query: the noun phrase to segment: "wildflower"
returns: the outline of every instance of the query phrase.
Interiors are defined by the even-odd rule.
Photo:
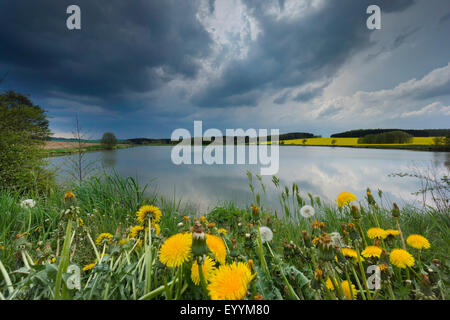
[[[120,240],[119,243],[121,246],[122,246],[128,243],[130,239],[128,238],[124,238]]]
[[[219,228],[217,231],[218,233],[224,235],[222,236],[226,236],[227,232],[227,230],[223,228]]]
[[[408,245],[414,248],[419,250],[423,249],[427,249],[430,248],[430,244],[428,240],[424,237],[418,234],[413,234],[409,236],[406,241]]]
[[[315,237],[312,241],[314,245],[318,245],[317,244],[319,241],[319,237]]]
[[[342,240],[341,235],[337,232],[333,232],[329,234],[330,237],[333,245],[337,245],[340,246],[344,245],[344,244]]]
[[[339,207],[342,207],[348,204],[353,201],[355,201],[357,200],[355,195],[351,193],[347,192],[342,192],[338,195],[337,199],[337,203]]]
[[[205,216],[201,216],[200,219],[201,222],[204,223],[207,221]]]
[[[209,257],[206,257],[202,265],[202,270],[205,280],[206,281],[210,281],[209,280],[214,273],[216,269],[214,265],[214,261]],[[197,261],[193,261],[195,262],[192,264],[191,273],[191,278],[193,282],[195,285],[199,285],[201,280],[200,278]]]
[[[79,226],[83,226],[84,224],[84,222],[82,218],[78,218],[78,221],[77,219]]]
[[[359,212],[358,207],[356,205],[352,205],[351,208],[351,212],[353,219],[358,220],[362,217],[361,216]]]
[[[396,236],[400,234],[400,231],[392,229],[389,229],[385,230],[385,231],[387,235],[387,237],[392,236]]]
[[[73,192],[69,191],[65,193],[64,197],[64,201],[66,202],[70,200],[75,198],[75,194]]]
[[[140,234],[144,232],[145,228],[143,226],[137,225],[131,228],[129,237],[132,238],[138,239]]]
[[[81,269],[84,271],[88,271],[94,268],[96,264],[97,263],[93,263],[86,265]]]
[[[154,223],[153,225],[152,223],[152,228],[157,236],[158,235],[161,233],[161,229],[159,225],[159,224]]]
[[[252,270],[254,269],[254,261],[251,259],[250,258],[247,262],[248,265],[251,271]]]
[[[190,219],[188,216],[184,216],[183,219],[186,221],[184,222],[189,222],[189,218]]]
[[[147,223],[150,218],[152,222],[156,223],[160,221],[162,215],[161,211],[158,207],[151,205],[144,205],[136,212],[137,219],[140,223],[145,224]]]
[[[300,214],[305,218],[309,218],[315,215],[315,210],[312,206],[306,205],[300,209]]]
[[[398,219],[400,215],[400,210],[396,203],[394,202],[393,204],[392,215],[394,218]]]
[[[216,260],[221,264],[225,264],[226,254],[226,247],[223,241],[220,237],[213,235],[210,234],[206,234],[206,243],[209,249],[213,254]]]
[[[320,227],[320,223],[316,218],[316,220],[312,222],[312,227],[315,229],[319,229]]]
[[[328,277],[326,281],[326,286],[328,289],[333,291],[335,289],[333,283],[329,277]],[[336,278],[334,278],[334,279],[336,283]]]
[[[99,245],[106,243],[110,244],[112,242],[113,236],[112,234],[108,233],[103,233],[99,235],[96,240],[96,244]]]
[[[323,233],[319,238],[318,242],[319,244],[319,257],[322,259],[326,261],[331,261],[335,256],[335,250],[333,245],[332,240],[328,234],[327,233]]]
[[[342,254],[346,257],[353,258],[357,259],[357,253],[354,249],[348,248],[342,248],[341,250]]]
[[[367,246],[361,253],[362,256],[366,258],[377,257],[375,258],[380,258],[381,254],[382,254],[382,250],[380,247],[374,246]]]
[[[377,268],[379,268],[381,272],[383,272],[387,271],[389,267],[385,264],[381,264],[377,266],[379,267]]]
[[[238,300],[243,299],[246,295],[248,286],[252,279],[254,278],[255,274],[252,275],[249,266],[242,262],[235,263],[228,265],[223,265],[219,267],[210,279],[210,283],[207,288],[212,299],[213,300]]]
[[[367,234],[370,239],[385,239],[387,236],[388,235],[385,230],[382,229],[377,227],[375,227],[367,230]]]
[[[214,222],[209,223],[207,224],[208,228],[212,229],[213,228],[216,226]]]
[[[189,259],[191,255],[192,237],[192,233],[178,233],[168,238],[162,245],[159,251],[159,260],[164,264],[169,267],[176,267],[180,266]]]
[[[347,300],[352,300],[356,299],[357,295],[356,288],[352,283],[346,280],[340,283],[345,296]],[[351,286],[351,290],[350,288]]]
[[[56,258],[54,257],[51,258],[51,263],[55,263],[56,262]]]
[[[30,209],[35,207],[36,203],[36,201],[32,199],[25,199],[27,200],[23,200],[20,204],[21,208],[30,208]]]
[[[341,287],[345,296],[347,300],[351,300],[356,299],[357,294],[356,292],[356,288],[350,281],[350,283],[346,280],[341,282]],[[328,277],[326,281],[326,286],[329,290],[334,291],[335,289],[332,280]],[[337,284],[337,280],[335,277],[334,280]],[[350,291],[350,285],[352,290],[352,291]],[[353,293],[353,297],[351,293],[351,292]]]
[[[390,254],[390,262],[394,265],[400,268],[404,268],[413,266],[415,261],[413,256],[408,252],[406,250],[400,249],[393,249]]]
[[[259,228],[262,243],[266,242],[270,242],[273,238],[273,233],[271,229],[267,227],[263,226]]]

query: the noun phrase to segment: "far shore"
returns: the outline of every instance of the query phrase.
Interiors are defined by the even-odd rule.
[[[381,149],[395,149],[400,150],[423,151],[446,152],[450,152],[450,148],[445,146],[423,145],[344,145],[319,145],[309,144],[305,145],[301,144],[294,144],[279,144],[283,147],[302,147],[309,146],[320,147],[343,148]],[[79,152],[79,147],[77,142],[55,141],[47,141],[43,147],[44,151],[44,157],[55,157],[75,154]],[[83,142],[81,145],[83,152],[93,152],[105,150],[110,150],[103,145],[98,143]],[[118,144],[111,150],[121,149],[144,146],[174,146],[174,144],[168,144],[159,143],[155,144]]]

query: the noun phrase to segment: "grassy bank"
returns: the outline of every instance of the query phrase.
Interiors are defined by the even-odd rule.
[[[73,147],[66,148],[48,149],[44,149],[43,154],[44,157],[63,156],[77,153],[80,151],[79,150],[74,142]],[[100,144],[96,144],[92,145],[87,145],[82,147],[81,151],[84,152],[92,152],[104,150],[108,150],[109,149]],[[113,149],[113,150],[118,149],[122,149],[134,147],[137,145],[127,144],[117,144]]]
[[[380,194],[361,199],[340,197],[346,204],[339,206],[300,192],[297,185],[282,186],[274,176],[273,182],[279,192],[280,206],[273,209],[264,203],[266,189],[259,178],[249,173],[249,183],[253,196],[247,207],[238,207],[234,204],[220,205],[209,212],[196,212],[176,200],[145,193],[145,188],[132,179],[109,175],[94,177],[70,188],[73,193],[64,194],[69,188],[56,188],[44,195],[0,191],[0,299],[206,299],[210,298],[271,299],[448,299],[449,214],[429,208],[403,207],[397,212]],[[372,265],[381,266],[381,283],[379,289],[366,286],[367,268]],[[419,250],[404,242],[411,234],[420,234],[429,240],[430,247]],[[34,199],[35,207],[22,207],[21,203],[26,198]],[[401,251],[401,257],[393,258],[395,248],[405,248],[412,256]],[[192,237],[203,232],[207,234],[205,244],[202,237]],[[408,266],[402,267],[399,261],[403,259]],[[69,276],[77,283],[72,286]],[[201,259],[204,254],[210,258]]]

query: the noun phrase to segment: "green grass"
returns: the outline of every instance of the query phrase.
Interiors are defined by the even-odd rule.
[[[148,188],[132,178],[123,178],[114,173],[86,179],[81,185],[54,188],[44,195],[0,191],[0,261],[7,272],[0,272],[0,299],[51,299],[55,297],[67,299],[136,299],[143,298],[166,299],[172,298],[191,299],[207,299],[209,294],[203,289],[193,284],[190,278],[191,259],[176,271],[161,264],[158,259],[158,250],[167,238],[183,230],[188,231],[199,213],[179,201],[148,192]],[[311,244],[311,239],[323,233],[342,232],[341,224],[356,223],[348,207],[340,208],[308,194],[299,194],[297,185],[281,186],[275,178],[274,183],[279,193],[280,205],[272,209],[265,204],[266,188],[259,177],[248,173],[249,183],[253,196],[248,205],[241,208],[232,202],[219,205],[206,214],[205,231],[217,234],[217,228],[226,228],[227,234],[223,238],[227,247],[227,262],[253,260],[257,275],[250,285],[248,299],[259,293],[267,299],[283,298],[318,299],[343,298],[337,291],[329,292],[321,282],[315,291],[314,270],[319,267],[327,274],[335,271],[339,279],[346,280],[344,270],[356,270],[350,276],[352,283],[362,282],[363,278],[357,265],[352,262],[321,261],[320,250]],[[431,286],[425,286],[413,273],[418,273],[417,250],[407,247],[417,260],[409,273],[391,265],[389,282],[397,299],[418,299],[424,294],[433,299],[445,299],[448,295],[449,230],[450,222],[449,212],[407,206],[401,209],[399,223],[405,238],[411,234],[421,234],[431,242],[431,248],[420,253],[425,272],[432,267],[437,278]],[[152,233],[151,245],[146,234],[142,240],[145,245],[139,246],[132,241],[125,245],[119,245],[119,240],[127,237],[130,227],[137,224],[136,212],[142,204],[155,204],[164,213],[160,222],[161,234]],[[386,203],[381,193],[376,198],[376,206],[370,206],[365,198],[357,202],[361,215],[360,223],[364,231],[379,224],[383,229],[397,229],[391,212],[392,204]],[[67,265],[82,267],[97,260],[94,270],[80,272],[81,290],[71,289],[58,283],[56,274],[60,271],[63,283],[69,276]],[[313,229],[311,221],[300,216],[300,208],[306,204],[314,206],[317,214],[313,217],[324,223],[324,230]],[[371,298],[392,299],[385,283],[380,291],[367,291],[363,288],[357,288],[357,299]],[[259,247],[255,228],[258,224],[272,228],[274,236],[269,247],[266,243]],[[111,233],[114,237],[112,244],[96,245],[92,243],[100,233]],[[28,198],[36,199],[37,205],[31,209],[22,209],[19,202]],[[393,241],[386,244],[387,251],[403,246],[397,236]],[[361,248],[361,238],[346,239],[351,247]],[[64,193],[70,189],[76,196],[76,200],[64,202]],[[255,220],[250,204],[258,205],[260,215]],[[14,290],[7,289],[7,277],[11,280]],[[68,220],[72,220],[72,232],[67,233]],[[98,259],[102,251],[109,254],[102,261]],[[307,231],[310,240],[303,239],[302,231]],[[263,260],[268,265],[268,275],[263,270]],[[439,267],[432,263],[433,259],[439,259]],[[294,278],[282,276],[289,273],[295,274]],[[296,246],[295,251],[289,244],[291,240]],[[292,291],[283,290],[288,283]],[[371,259],[366,259],[364,267],[368,266]],[[63,249],[65,237],[67,244],[65,253]],[[409,276],[411,284],[404,282]],[[182,217],[189,216],[189,223]]]
[[[66,155],[75,154],[79,152],[80,151],[76,148],[65,148],[61,149],[47,149],[42,151],[42,155],[45,157],[65,156]],[[91,146],[86,146],[81,149],[82,152],[92,152],[104,150],[108,150],[105,146],[101,145],[93,145]],[[119,144],[114,147],[114,149],[122,149],[134,147],[137,145],[127,144]]]

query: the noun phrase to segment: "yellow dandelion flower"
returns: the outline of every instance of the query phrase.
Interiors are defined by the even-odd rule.
[[[315,237],[312,241],[314,245],[318,245],[317,244],[319,241],[319,237]]]
[[[378,266],[381,272],[384,272],[388,270],[388,266],[385,264],[382,264],[378,265]]]
[[[84,224],[84,222],[82,218],[78,218],[78,222],[79,226],[83,226]]]
[[[161,233],[161,229],[159,225],[160,224],[152,224],[152,228],[155,232],[156,235],[159,235]]]
[[[206,234],[206,242],[208,247],[213,254],[216,260],[221,264],[225,264],[226,254],[226,247],[223,241],[220,237],[214,235],[208,234]]]
[[[162,215],[161,211],[158,207],[151,205],[144,205],[136,212],[137,219],[140,223],[145,224],[147,223],[150,218],[154,223],[161,221],[160,220]]]
[[[206,217],[205,216],[201,216],[200,219],[201,222],[204,223],[206,222]]]
[[[351,193],[347,192],[342,192],[338,195],[337,199],[337,203],[339,207],[342,207],[348,204],[353,201],[356,201],[357,199],[355,195]]]
[[[334,290],[334,286],[333,283],[329,277],[328,277],[326,281],[326,286],[329,290],[333,291]],[[335,281],[337,280],[335,279],[334,279]]]
[[[88,271],[92,269],[93,269],[96,264],[95,263],[91,263],[91,264],[86,265],[81,269],[84,271]]]
[[[121,246],[122,246],[128,243],[130,240],[129,238],[124,238],[120,240],[119,243]]]
[[[355,300],[357,296],[356,287],[350,281],[350,283],[346,280],[340,283],[344,294],[347,300]],[[350,288],[351,286],[351,290]]]
[[[389,236],[395,236],[400,235],[400,231],[398,230],[390,229],[389,229],[385,230],[385,231],[388,237]]]
[[[177,267],[181,265],[189,259],[191,255],[192,237],[192,233],[178,233],[168,238],[162,245],[159,251],[159,260],[164,264],[169,267]]]
[[[206,281],[210,281],[209,280],[216,270],[214,262],[210,257],[206,257],[202,265],[202,270],[205,280]],[[200,278],[197,261],[194,261],[194,262],[191,269],[191,278],[193,282],[196,286],[200,284]]]
[[[420,249],[426,249],[430,248],[430,244],[428,240],[424,237],[418,234],[413,234],[409,236],[406,241],[408,245],[416,249],[422,250]]]
[[[96,244],[99,245],[106,243],[110,244],[112,242],[113,236],[112,234],[108,233],[102,233],[97,237],[96,242]]]
[[[388,235],[386,231],[383,229],[376,227],[375,227],[367,230],[367,234],[370,239],[385,239],[387,236]]]
[[[221,265],[211,277],[210,283],[207,287],[212,300],[238,300],[243,299],[246,295],[248,286],[252,279],[254,278],[255,274],[252,275],[249,266],[242,262],[235,263],[227,265]]]
[[[144,233],[145,229],[143,226],[138,225],[131,227],[129,237],[132,238],[138,239],[140,235]]]
[[[227,230],[223,228],[219,228],[217,231],[218,233],[224,235],[222,236],[226,236],[227,232]]]
[[[380,247],[374,246],[367,246],[361,253],[362,256],[366,258],[377,257],[375,258],[380,258],[381,254],[382,254],[382,250]]]
[[[390,262],[394,265],[400,268],[404,268],[413,266],[415,261],[413,256],[408,252],[406,250],[400,249],[393,249],[390,254]]]
[[[75,196],[73,192],[68,191],[68,192],[65,193],[64,197],[64,201],[68,201],[69,200],[75,198]]]
[[[348,248],[342,248],[341,250],[342,254],[346,257],[353,258],[357,258],[357,253],[354,249]]]
[[[55,263],[56,262],[56,258],[54,257],[51,258],[51,263]]]

